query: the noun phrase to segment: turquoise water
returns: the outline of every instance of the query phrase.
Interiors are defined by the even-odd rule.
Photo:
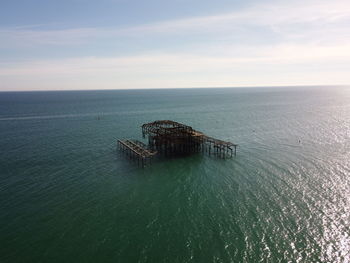
[[[0,93],[0,262],[350,262],[350,89],[338,87],[293,88],[203,89],[168,90],[99,91],[38,92]],[[140,125],[157,119],[170,119],[187,124],[211,136],[239,144],[237,157],[225,160],[197,153],[185,158],[159,159],[143,170],[116,151],[116,138],[142,139]]]

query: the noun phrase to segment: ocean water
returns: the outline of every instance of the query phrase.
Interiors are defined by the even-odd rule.
[[[34,92],[0,93],[0,262],[319,262],[350,262],[350,87],[292,87],[285,88],[204,89],[103,91]],[[224,160],[201,154],[168,159],[162,158],[154,160],[152,165],[143,170],[116,150],[116,139],[121,138],[142,139],[140,126],[144,123],[163,119],[169,119],[185,123],[211,136],[239,144],[236,158]]]

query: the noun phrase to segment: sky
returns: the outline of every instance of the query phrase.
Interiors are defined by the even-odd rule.
[[[279,86],[311,85],[350,85],[350,0],[240,0],[98,0],[0,0],[0,91],[41,90],[116,89],[219,87]]]

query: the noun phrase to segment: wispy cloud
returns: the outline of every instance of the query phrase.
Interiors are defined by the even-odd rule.
[[[140,33],[144,32],[151,33],[168,33],[203,30],[204,31],[213,30],[217,32],[219,30],[228,30],[233,26],[248,26],[252,25],[265,26],[284,26],[302,24],[314,24],[322,26],[325,24],[334,23],[350,19],[350,5],[348,1],[339,0],[333,1],[326,1],[300,1],[273,3],[264,3],[237,11],[209,16],[189,18],[162,22],[134,27],[125,29],[125,33]]]
[[[23,46],[37,49],[41,46],[64,49],[72,45],[95,42],[112,43],[125,42],[126,47],[135,42],[142,45],[146,39],[155,45],[136,54],[126,56],[123,50],[112,55],[101,57],[93,56],[88,52],[80,57],[56,59],[32,59],[28,61],[18,61],[0,62],[0,90],[11,90],[13,86],[19,89],[60,89],[119,88],[213,86],[326,84],[350,84],[348,70],[350,63],[350,4],[343,0],[327,1],[323,0],[317,1],[302,1],[265,3],[222,14],[173,20],[122,28],[76,28],[57,30],[40,30],[36,27],[30,28],[0,29],[0,46],[20,51]]]
[[[177,87],[221,85],[225,86],[258,85],[284,84],[288,85],[307,84],[343,84],[350,83],[350,78],[347,73],[346,66],[350,60],[350,46],[319,47],[315,46],[291,46],[285,45],[272,49],[268,47],[246,56],[215,56],[195,55],[183,53],[175,54],[158,54],[138,56],[101,58],[97,57],[35,61],[19,63],[0,63],[0,76],[3,80],[0,89],[5,89],[12,86],[16,86],[22,89],[54,88],[58,82],[60,89],[107,88]],[[335,72],[327,65],[339,64]]]
[[[230,46],[222,47],[222,52],[226,55],[216,56],[212,56],[203,54],[199,55],[195,55],[188,53],[158,53],[146,55],[114,57],[89,57],[49,60],[35,60],[23,62],[14,62],[0,63],[0,76],[21,76],[36,75],[40,76],[44,74],[68,75],[98,73],[123,73],[127,72],[131,74],[139,72],[147,73],[152,72],[160,72],[158,73],[171,72],[182,73],[208,71],[215,69],[224,70],[233,70],[238,67],[246,65],[264,65],[281,66],[293,64],[324,63],[338,63],[350,61],[350,43],[349,45],[320,47],[319,46],[289,45],[282,45],[262,48],[258,50],[250,48],[245,48],[245,53],[238,56],[234,55],[230,55]]]
[[[25,47],[32,46],[36,47],[39,45],[65,45],[80,44],[84,42],[89,41],[93,38],[105,36],[104,30],[95,28],[79,28],[56,30],[40,30],[16,28],[16,29],[0,29],[0,47]]]
[[[350,8],[349,2],[344,0],[327,1],[323,0],[319,1],[300,1],[272,3],[264,3],[235,11],[216,15],[187,18],[140,25],[128,27],[97,28],[93,27],[85,28],[75,28],[56,30],[46,30],[19,28],[0,28],[0,46],[36,45],[40,44],[45,45],[64,45],[79,44],[90,41],[93,39],[99,39],[127,37],[140,37],[170,35],[203,34],[233,34],[238,33],[243,38],[252,27],[260,27],[268,29],[277,34],[296,39],[304,39],[310,34],[317,35],[323,39],[327,37],[334,36],[347,33],[345,37],[349,38]],[[323,34],[319,34],[322,28]]]

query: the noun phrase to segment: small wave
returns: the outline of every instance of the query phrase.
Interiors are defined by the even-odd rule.
[[[45,119],[43,120],[56,119],[70,118],[85,117],[101,117],[111,115],[120,115],[120,113],[116,112],[109,112],[105,113],[90,113],[70,114],[50,115],[25,116],[5,117],[0,117],[0,121],[15,121],[30,120]]]
[[[96,116],[96,114],[65,114],[61,115],[47,115],[29,116],[24,116],[10,117],[0,118],[0,121],[16,121],[27,120],[46,119],[51,119],[68,118],[83,117],[92,116]]]

